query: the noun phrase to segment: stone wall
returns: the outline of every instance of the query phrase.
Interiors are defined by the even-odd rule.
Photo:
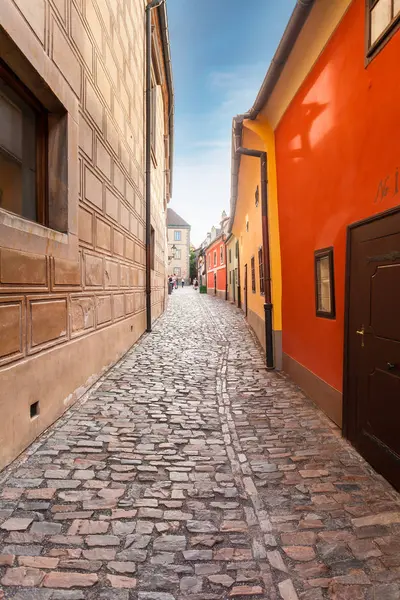
[[[58,101],[65,111],[66,176],[68,231],[55,231],[0,210],[0,403],[2,410],[0,429],[0,468],[8,463],[46,428],[140,337],[145,328],[144,84],[145,2],[141,0],[2,0],[0,15],[0,56],[49,109]],[[165,300],[166,220],[165,212],[168,193],[165,182],[165,116],[168,112],[165,83],[157,86],[157,144],[153,164],[152,223],[155,230],[155,268],[152,274],[154,318],[162,312]],[[31,404],[39,402],[37,415],[31,418]],[[158,27],[158,15],[153,11],[154,26]]]

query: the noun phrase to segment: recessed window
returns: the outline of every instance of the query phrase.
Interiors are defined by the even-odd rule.
[[[235,248],[235,257],[238,258],[239,256],[239,243],[240,242],[236,241]]]
[[[181,251],[182,250],[179,249],[175,250],[174,258],[179,260],[180,258],[181,260]]]
[[[256,287],[255,268],[255,260],[254,255],[251,259],[251,274],[252,292],[255,293],[256,291]]]
[[[265,291],[264,286],[264,276],[263,255],[263,250],[261,246],[258,251],[259,274],[260,292],[261,295],[264,295]]]
[[[229,274],[229,284],[232,284],[232,271],[230,271]]]
[[[224,247],[222,246],[220,246],[220,265],[224,264]]]
[[[47,195],[47,112],[39,102],[8,68],[4,63],[0,60],[0,207],[25,218],[46,225]]]
[[[181,277],[181,268],[179,267],[174,267],[173,272],[176,277]]]
[[[322,249],[315,252],[315,275],[316,297],[316,315],[321,317],[330,318],[335,318],[334,278],[333,248],[328,248],[326,249]]]
[[[233,262],[232,261],[232,252],[230,248],[229,250],[229,263]]]
[[[175,230],[174,233],[174,241],[181,241],[181,231],[177,230]]]
[[[368,38],[368,48],[367,55],[370,59],[377,51],[391,36],[400,24],[400,0],[367,0],[367,10],[366,10]]]
[[[215,249],[214,254],[214,267],[218,266],[217,265],[217,252]]]

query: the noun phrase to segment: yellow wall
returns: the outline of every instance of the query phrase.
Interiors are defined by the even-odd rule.
[[[235,216],[232,232],[239,241],[240,253],[240,271],[242,295],[242,306],[244,301],[243,289],[244,275],[244,265],[248,264],[248,308],[264,320],[264,296],[260,296],[258,269],[258,249],[262,244],[261,196],[260,183],[260,159],[242,155],[239,173],[238,194]],[[244,123],[242,145],[249,148],[267,151],[268,179],[268,211],[269,225],[272,299],[273,309],[273,331],[281,331],[282,327],[281,298],[282,291],[277,191],[274,133],[266,120],[261,116],[255,121],[246,120]],[[251,256],[255,256],[256,276],[256,294],[251,291]],[[255,192],[258,184],[260,192],[260,201],[258,207],[255,206]],[[245,230],[247,218],[249,222],[249,231]]]
[[[235,254],[236,237],[232,234],[226,244],[226,256],[227,272],[228,294],[228,300],[233,301],[234,292],[233,289],[233,285],[234,281],[233,276],[233,272],[237,266],[237,262]],[[235,300],[237,304],[237,299],[236,288],[235,290]],[[228,260],[231,254],[231,262]]]

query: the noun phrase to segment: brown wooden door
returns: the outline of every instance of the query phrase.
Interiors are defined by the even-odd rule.
[[[244,291],[245,315],[247,318],[248,314],[248,295],[247,291],[248,285],[247,264],[246,263],[244,266]]]
[[[400,212],[395,212],[354,227],[350,229],[349,262],[347,355],[345,413],[345,434],[371,465],[400,490]]]

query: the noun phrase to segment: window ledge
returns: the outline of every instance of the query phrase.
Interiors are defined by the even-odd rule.
[[[69,238],[67,234],[55,231],[35,222],[27,220],[20,216],[9,212],[0,208],[0,224],[20,231],[26,233],[38,236],[38,237],[50,239],[56,242],[64,244],[68,244]]]

